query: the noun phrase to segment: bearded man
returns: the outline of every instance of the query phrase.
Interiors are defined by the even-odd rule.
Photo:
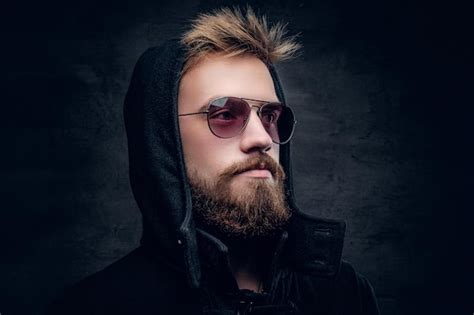
[[[237,9],[223,9],[199,16],[188,31],[178,40],[172,40],[145,52],[137,63],[125,101],[125,118],[129,147],[130,175],[133,192],[143,216],[144,231],[140,247],[114,264],[74,286],[51,306],[48,314],[353,314],[379,314],[371,285],[347,263],[341,261],[345,224],[341,222],[312,217],[300,211],[294,202],[290,164],[290,143],[296,123],[294,112],[286,103],[273,63],[292,57],[300,47],[293,37],[285,37],[285,28],[280,24],[270,27],[249,8],[244,12]]]

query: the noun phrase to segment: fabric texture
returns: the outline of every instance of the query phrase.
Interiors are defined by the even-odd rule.
[[[227,246],[213,235],[196,227],[193,220],[190,188],[187,179],[178,124],[177,103],[180,74],[184,60],[184,49],[176,39],[144,52],[136,64],[125,101],[124,112],[129,148],[130,181],[134,195],[143,217],[143,235],[140,247],[112,265],[71,287],[48,308],[46,314],[305,314],[378,314],[376,299],[369,282],[346,262],[341,261],[345,226],[344,222],[313,217],[300,211],[294,200],[290,159],[290,143],[280,146],[280,162],[286,173],[285,194],[293,214],[287,228],[275,241],[272,257],[264,283],[264,294],[239,289],[230,271]],[[285,104],[283,91],[274,67],[268,64],[279,100]]]

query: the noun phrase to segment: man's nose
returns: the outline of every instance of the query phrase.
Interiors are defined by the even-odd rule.
[[[255,110],[252,110],[247,124],[241,135],[240,147],[243,152],[248,153],[255,151],[265,152],[271,149],[273,143],[271,137],[265,129],[262,123]]]

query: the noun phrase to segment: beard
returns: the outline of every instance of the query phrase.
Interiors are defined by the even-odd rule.
[[[244,162],[236,163],[227,168],[214,180],[203,179],[197,171],[191,172],[189,178],[192,195],[193,211],[197,226],[225,240],[246,240],[272,237],[281,231],[291,216],[291,212],[286,202],[284,191],[284,183],[285,175],[282,167],[268,155],[264,154],[250,158]],[[242,185],[233,185],[233,179],[239,174],[250,169],[268,169],[274,178],[251,178]]]

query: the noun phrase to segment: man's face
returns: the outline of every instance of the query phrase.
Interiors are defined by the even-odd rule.
[[[213,204],[212,209],[196,210],[207,212],[205,220],[223,221],[225,226],[232,226],[236,233],[254,232],[246,225],[281,225],[288,217],[283,195],[283,183],[284,173],[279,163],[279,145],[275,144],[263,126],[254,108],[251,112],[248,123],[243,131],[234,137],[225,139],[215,136],[209,129],[206,114],[183,116],[179,117],[180,131],[188,177],[195,194],[206,197],[205,205],[217,201],[219,205]],[[226,57],[219,54],[211,54],[189,70],[182,78],[179,89],[178,106],[179,114],[195,113],[205,110],[204,106],[217,97],[229,96],[273,102],[278,101],[271,76],[265,64],[257,58],[252,56]],[[252,105],[261,106],[259,102],[248,102]],[[264,234],[266,231],[257,231],[256,234]],[[200,199],[194,201],[195,205],[200,203]],[[271,218],[276,211],[277,218]],[[263,164],[265,169],[259,169]],[[271,222],[267,222],[267,215]],[[263,230],[273,228],[269,226]],[[240,222],[230,222],[236,220]]]

